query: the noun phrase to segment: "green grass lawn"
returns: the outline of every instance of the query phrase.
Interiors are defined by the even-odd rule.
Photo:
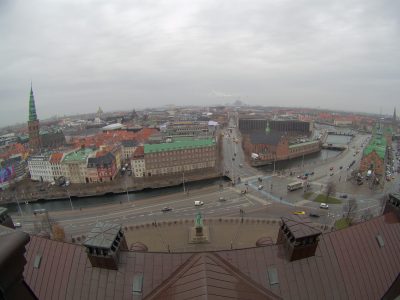
[[[303,194],[303,198],[307,200],[311,198],[312,197],[314,193],[312,192],[307,192]]]
[[[315,202],[331,204],[338,204],[342,203],[342,201],[334,197],[328,196],[330,197],[325,197],[327,196],[323,194],[319,194],[314,200]]]
[[[347,218],[343,218],[341,219],[340,219],[336,221],[334,227],[338,230],[346,228],[350,226],[349,222]]]

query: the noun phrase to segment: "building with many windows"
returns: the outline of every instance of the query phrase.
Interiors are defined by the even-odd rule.
[[[212,137],[215,133],[218,123],[211,121],[182,121],[180,122],[169,122],[165,124],[160,127],[160,131],[164,138],[173,137]]]
[[[63,176],[61,162],[64,156],[64,153],[59,152],[51,154],[50,158],[50,162],[52,173],[52,174],[54,181],[56,181]]]
[[[45,154],[42,154],[38,155],[33,155],[29,157],[28,162],[28,167],[31,178],[31,180],[35,181],[48,182],[52,182],[54,181],[52,171],[52,167],[49,159],[51,155]]]
[[[89,155],[92,155],[94,151],[88,148],[83,148],[76,151],[71,152],[65,155],[62,161],[62,165],[63,173],[67,180],[68,180],[72,183],[87,183],[86,178],[87,162]]]
[[[284,133],[290,136],[295,135],[309,135],[311,130],[312,130],[312,126],[310,122],[308,122],[297,120],[269,120],[265,118],[239,118],[239,129],[242,133],[246,133],[260,131],[260,132],[265,131],[268,127],[271,132],[277,132]]]
[[[145,176],[145,166],[144,151],[144,147],[142,146],[138,146],[135,151],[131,159],[131,167],[133,171],[134,176],[137,177],[141,177]]]
[[[145,174],[147,176],[161,175],[175,173],[182,173],[182,172],[215,167],[217,157],[216,144],[213,138],[195,140],[191,139],[187,140],[176,140],[170,143],[152,144],[144,144]]]
[[[88,166],[87,164],[88,169],[86,183],[96,182],[106,182],[114,180],[115,176],[116,176],[118,171],[116,165],[116,160],[113,154],[109,152],[98,152],[95,157],[89,157],[88,160]],[[94,174],[94,170],[95,170],[97,174]]]
[[[125,140],[121,142],[121,144],[122,156],[125,161],[129,161],[139,144],[136,140]]]

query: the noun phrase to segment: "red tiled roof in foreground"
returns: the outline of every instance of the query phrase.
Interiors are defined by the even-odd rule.
[[[149,300],[163,300],[174,299],[178,300],[189,299],[208,299],[209,297],[222,299],[226,298],[231,299],[246,299],[250,300],[283,299],[274,294],[252,280],[216,254],[210,253],[199,253],[192,256],[176,271],[164,282],[149,295],[145,298]]]
[[[259,290],[266,289],[285,299],[380,299],[394,282],[400,270],[400,224],[398,219],[391,213],[351,227],[347,229],[321,235],[315,256],[291,262],[285,259],[283,246],[278,245],[238,250],[219,251],[205,256],[188,253],[157,253],[121,252],[118,271],[95,268],[91,266],[83,246],[57,242],[33,236],[27,247],[26,257],[27,261],[24,272],[25,280],[39,299],[135,299],[132,289],[134,275],[143,274],[143,298],[152,296],[163,287],[172,287],[173,278],[188,264],[201,269],[204,281],[204,275],[211,280],[223,278],[229,270],[236,270],[239,282],[249,284],[255,282],[254,286],[261,286]],[[37,254],[43,255],[39,269],[32,268]],[[270,279],[268,269],[276,269],[277,281]],[[380,246],[377,240],[378,234],[385,244]],[[221,296],[211,296],[207,299],[225,299]],[[182,283],[183,276],[175,284]]]

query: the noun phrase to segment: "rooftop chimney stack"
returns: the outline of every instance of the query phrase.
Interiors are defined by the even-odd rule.
[[[6,208],[2,207],[0,207],[0,225],[2,225],[12,229],[15,229],[14,224],[11,218],[8,214],[7,212],[8,212]]]
[[[106,223],[98,222],[88,235],[87,238],[83,244],[86,248],[87,254],[92,266],[102,268],[116,270],[118,269],[119,254],[120,250],[128,250],[127,244],[123,233],[121,229],[121,225],[117,224]]]
[[[383,205],[383,214],[386,214],[392,212],[396,214],[399,219],[400,219],[400,193],[390,193],[389,195],[388,193],[386,200]]]
[[[312,226],[312,224],[308,218],[299,216],[295,216],[287,217],[281,217],[282,223],[278,235],[277,244],[283,244],[285,249],[286,255],[289,261],[293,261],[309,257],[314,256],[318,245],[319,236],[321,232]]]

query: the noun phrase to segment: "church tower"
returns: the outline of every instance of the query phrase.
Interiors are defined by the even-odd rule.
[[[29,143],[30,151],[34,153],[40,151],[41,145],[40,141],[39,128],[39,121],[37,117],[35,103],[32,87],[32,84],[31,86],[29,104],[29,116],[28,123]]]

